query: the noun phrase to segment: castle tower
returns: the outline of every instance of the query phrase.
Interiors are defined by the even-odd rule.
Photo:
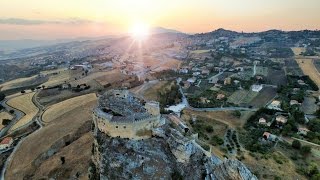
[[[97,134],[98,132],[102,132],[112,137],[128,138],[133,139],[139,139],[150,138],[151,130],[162,125],[159,103],[153,101],[143,104],[141,99],[134,97],[132,93],[127,90],[110,90],[100,97],[98,107],[94,109],[93,114],[93,118],[95,129],[93,129],[93,134]]]
[[[145,108],[148,112],[149,113],[154,116],[156,116],[160,115],[160,111],[159,102],[151,101],[149,103],[148,101],[145,105]]]

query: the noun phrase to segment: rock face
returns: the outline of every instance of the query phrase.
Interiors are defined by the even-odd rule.
[[[118,138],[112,138],[98,131],[95,135],[95,139],[92,158],[95,165],[95,178],[106,179],[220,179],[247,179],[245,180],[257,179],[242,163],[236,160],[230,160],[222,161],[218,158],[205,151],[196,143],[194,139],[183,136],[180,132],[168,126],[164,126],[154,130],[154,137],[142,140],[133,140]]]
[[[219,180],[222,179],[226,179],[243,180],[241,179],[249,180],[253,180],[257,179],[244,164],[237,160],[227,160],[213,167],[213,170],[210,176],[211,179],[215,179]]]

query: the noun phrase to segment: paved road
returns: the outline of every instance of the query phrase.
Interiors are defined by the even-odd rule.
[[[267,84],[260,84],[264,87],[269,87],[278,88],[278,86],[277,85]]]
[[[217,74],[208,78],[208,80],[212,78],[216,78],[221,75],[227,70],[225,69],[223,70]]]
[[[208,108],[196,108],[189,106],[190,107],[186,107],[188,108],[195,111],[205,111],[203,112],[208,111],[238,111],[236,110],[241,111],[256,111],[259,109],[255,108],[239,107],[224,107]]]
[[[37,98],[38,95],[40,91],[37,91],[32,98],[32,101],[35,105],[39,109],[38,112],[34,118],[34,119],[40,127],[41,128],[45,125],[44,120],[43,122],[42,117],[44,113],[47,108],[47,107],[44,106],[40,104],[40,103]]]
[[[0,132],[0,138],[6,135],[9,129],[22,118],[25,114],[25,113],[8,105],[7,103],[8,99],[6,99],[1,102],[1,104],[4,108],[5,106],[6,111],[9,112],[10,110],[14,110],[14,116],[10,123],[10,124],[3,128]]]
[[[142,95],[144,91],[152,86],[154,86],[157,82],[158,84],[159,80],[151,80],[153,81],[146,82],[142,84],[139,88],[140,89],[135,90],[134,93]]]
[[[39,124],[40,128],[29,134],[35,133],[43,127],[42,119],[41,119],[44,112],[45,107],[43,106],[38,102],[36,97],[37,97],[38,92],[36,92],[32,98],[32,101],[38,108],[39,109],[36,115],[35,117],[34,115],[32,122],[33,120]],[[8,165],[15,153],[17,149],[18,149],[25,138],[22,138],[14,148],[13,146],[13,151],[8,158],[5,163],[4,167],[2,169],[1,175],[0,179],[4,179],[5,176],[4,176]],[[20,118],[16,118],[18,121],[22,116]],[[7,104],[3,102],[5,105]],[[16,111],[19,112],[19,110]],[[27,135],[26,137],[28,137]],[[2,131],[1,132],[2,134]]]

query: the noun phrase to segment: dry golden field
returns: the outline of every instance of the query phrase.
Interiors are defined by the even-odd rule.
[[[0,84],[0,88],[2,91],[10,89],[17,87],[18,87],[22,84],[27,82],[30,81],[37,79],[37,75],[34,76],[25,78],[19,78],[2,84]]]
[[[166,61],[162,62],[160,62],[158,61],[156,65],[155,64],[156,68],[152,67],[155,69],[153,71],[159,72],[159,71],[171,69],[179,69],[182,63],[183,62],[176,59],[170,58],[166,58]]]
[[[150,100],[158,100],[159,94],[162,91],[166,88],[170,88],[171,86],[171,84],[167,81],[159,81],[155,84],[151,82],[147,83],[146,83],[140,86],[136,87],[130,90],[134,93],[143,96],[145,99]]]
[[[57,70],[41,72],[43,73],[41,74],[48,75],[49,77],[48,81],[43,84],[44,85],[47,87],[52,86],[58,85],[64,83],[65,81],[69,81],[73,80],[74,76],[73,75],[75,71],[73,72],[72,70],[64,69],[59,69]],[[51,74],[53,73],[58,73],[56,74]]]
[[[58,179],[71,179],[77,172],[81,173],[79,179],[84,179],[88,177],[86,173],[89,166],[92,141],[92,137],[84,134],[90,131],[90,129],[92,110],[96,104],[96,100],[92,101],[87,101],[87,103],[82,105],[78,104],[76,108],[66,112],[60,116],[56,116],[56,119],[52,120],[51,123],[28,136],[23,140],[17,148],[8,164],[5,176],[5,179],[42,179],[51,179],[48,177],[61,177]],[[65,156],[66,164],[61,165],[60,156]],[[54,146],[56,150],[56,154],[52,154]],[[72,143],[66,147],[66,142]],[[33,174],[34,178],[27,177]],[[85,135],[84,140],[80,138]],[[63,109],[67,107],[59,107]]]
[[[4,126],[3,127],[2,122],[5,118],[6,119],[12,120],[13,116],[10,114],[6,112],[0,112],[0,131]]]
[[[175,68],[179,68],[182,62],[182,61],[162,55],[162,53],[164,54],[167,52],[164,50],[159,52],[158,52],[151,55],[143,55],[142,58],[138,59],[135,61],[136,65],[142,67],[146,68],[149,67],[154,71],[158,72],[159,71]]]
[[[57,73],[61,71],[66,71],[69,69],[67,68],[59,68],[61,69],[57,69],[51,70],[41,71],[41,74],[44,75],[49,75],[53,73]]]
[[[88,132],[80,138],[62,149],[56,154],[51,157],[40,165],[37,169],[33,178],[36,179],[46,178],[49,175],[55,172],[63,172],[59,175],[61,179],[69,179],[71,175],[76,174],[77,172],[81,173],[79,179],[89,179],[87,174],[89,166],[89,161],[91,158],[91,153],[93,138],[92,133]],[[60,158],[65,157],[66,162],[62,168]]]
[[[247,152],[244,153],[244,160],[241,161],[254,173],[258,173],[261,179],[275,179],[274,175],[275,176],[279,176],[282,179],[302,179],[300,180],[307,179],[303,176],[302,176],[296,172],[296,168],[298,168],[290,159],[280,152],[276,151],[271,154],[267,155],[266,154],[266,158],[264,158],[260,155],[256,154],[256,157],[253,157]],[[281,159],[282,163],[284,164],[280,164],[275,161],[275,159]]]
[[[216,121],[220,122],[227,125],[231,128],[233,128],[242,127],[246,121],[246,119],[242,118],[238,118],[233,115],[233,111],[221,111],[203,112],[194,111],[187,109],[183,111],[183,113],[185,118],[190,118],[193,116],[199,116],[215,120]]]
[[[309,76],[317,85],[319,88],[320,86],[320,75],[318,71],[314,65],[313,60],[311,59],[300,59],[296,58],[296,60],[302,70],[304,74]]]
[[[32,98],[35,93],[33,92],[34,93],[23,94],[25,95],[18,96],[9,100],[8,100],[7,104],[25,113],[25,116],[24,116],[9,130],[12,131],[30,122],[37,113],[39,109],[33,104],[32,99]]]
[[[91,82],[89,81],[95,80],[102,85],[104,85],[110,83],[110,84],[116,82],[116,81],[120,81],[126,78],[127,77],[124,73],[123,75],[119,70],[114,70],[110,71],[96,72],[92,74],[91,74],[86,77],[83,78],[78,81],[75,81],[71,84],[74,85],[81,84]]]
[[[301,53],[306,51],[306,48],[300,47],[294,47],[292,48],[291,48],[295,55],[295,56],[299,56]]]
[[[96,101],[97,99],[96,95],[93,93],[91,94],[89,94],[72,98],[53,105],[48,108],[43,115],[43,117],[42,118],[45,123],[49,123],[53,120],[74,109],[80,106],[82,106],[88,103],[89,102]]]

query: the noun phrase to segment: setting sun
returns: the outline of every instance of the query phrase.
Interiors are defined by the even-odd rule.
[[[131,36],[136,39],[138,40],[142,40],[147,38],[150,32],[149,31],[149,26],[145,23],[144,23],[138,22],[140,23],[136,23],[131,27],[130,32]]]

